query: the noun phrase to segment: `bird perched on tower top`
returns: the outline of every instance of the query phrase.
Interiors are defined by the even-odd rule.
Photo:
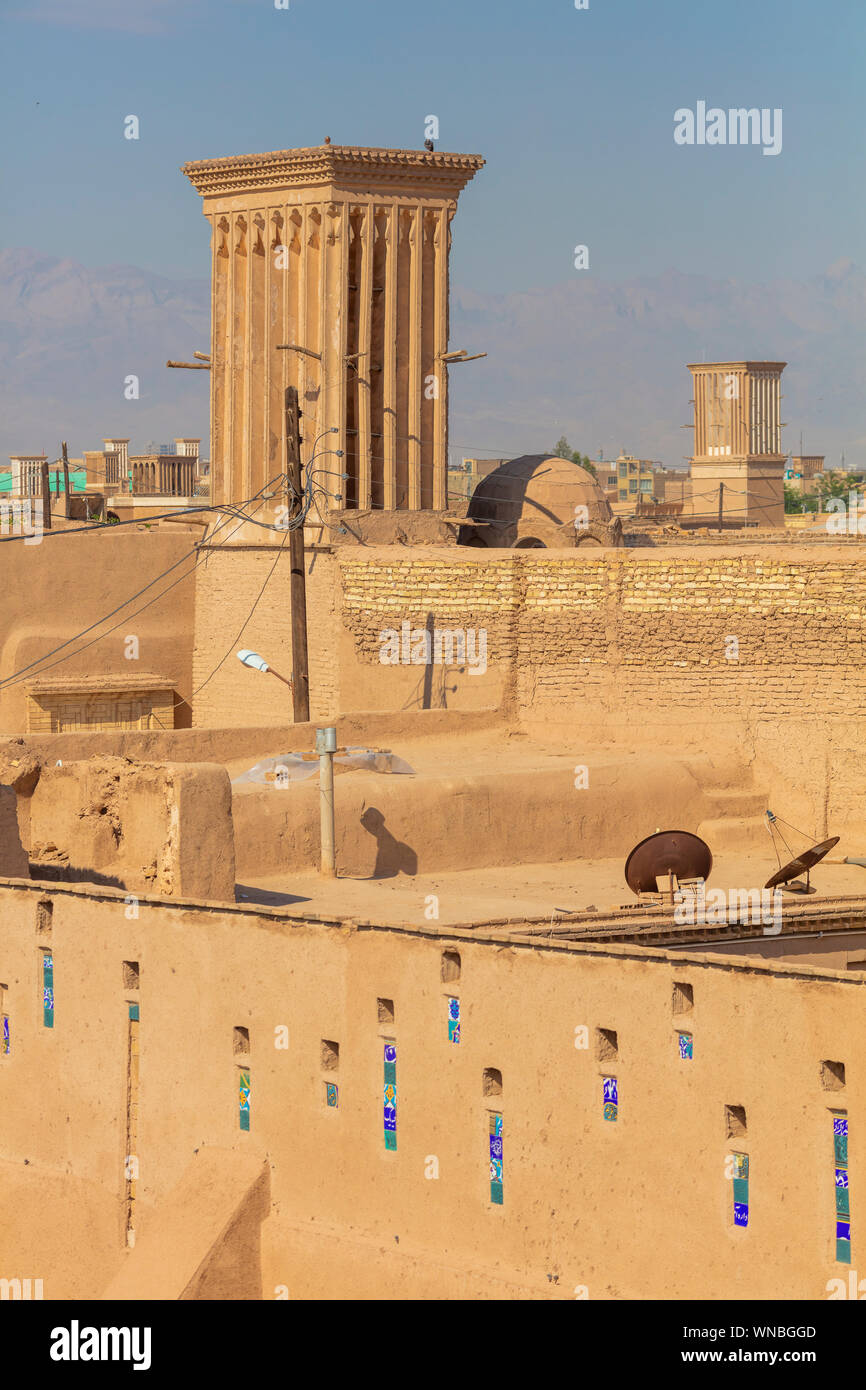
[[[424,146],[425,150],[432,152],[434,149],[434,144],[433,140],[428,138],[429,139],[425,139]]]

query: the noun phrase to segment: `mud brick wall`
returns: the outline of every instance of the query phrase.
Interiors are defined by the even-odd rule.
[[[521,569],[509,557],[468,564],[449,550],[416,558],[376,560],[358,559],[341,560],[343,622],[352,635],[358,661],[379,664],[382,630],[400,629],[404,620],[414,629],[424,628],[431,614],[438,629],[486,630],[488,663],[513,661],[518,619],[523,600]]]
[[[236,650],[244,648],[260,651],[285,677],[291,673],[292,662],[289,553],[287,544],[283,549],[273,545],[214,548],[197,568],[193,662],[193,724],[197,727],[234,727],[292,723],[292,696],[288,688],[275,678],[246,668],[237,659]],[[306,553],[308,636],[312,719],[324,719],[337,714],[338,684],[338,647],[335,639],[338,585],[332,556],[318,552]]]
[[[351,637],[352,655],[361,666],[379,664],[380,631],[407,620],[421,628],[431,612],[438,627],[487,628],[488,664],[508,667],[503,695],[522,714],[591,706],[596,717],[676,710],[738,719],[814,715],[833,709],[866,714],[866,569],[852,547],[802,547],[767,553],[757,547],[736,555],[726,548],[645,553],[625,551],[496,553],[415,551],[395,560],[393,550],[340,557],[343,626]]]
[[[855,546],[730,547],[642,551],[494,552],[437,547],[369,547],[306,554],[312,718],[322,719],[353,711],[402,709],[420,668],[381,664],[381,632],[412,626],[486,631],[488,675],[448,675],[450,708],[499,708],[531,718],[579,718],[597,725],[699,719],[729,723],[866,714],[866,569]],[[259,649],[285,674],[292,668],[288,554],[269,545],[216,549],[198,569],[193,663],[194,723],[201,727],[283,723],[291,704],[285,686],[243,668],[234,654],[238,646]]]

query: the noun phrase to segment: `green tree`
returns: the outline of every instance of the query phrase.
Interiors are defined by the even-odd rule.
[[[817,484],[817,493],[822,503],[831,498],[842,498],[847,500],[849,491],[857,492],[862,481],[859,475],[851,473],[846,474],[837,470],[820,475]]]
[[[796,489],[791,487],[787,483],[783,485],[784,497],[784,511],[788,514],[798,514],[805,511],[805,500],[802,494]]]
[[[555,445],[551,456],[567,459],[590,472],[593,477],[597,477],[596,469],[589,456],[583,455],[578,451],[572,451],[567,439],[563,434]]]

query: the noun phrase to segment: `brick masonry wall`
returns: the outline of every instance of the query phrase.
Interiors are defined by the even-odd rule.
[[[677,708],[749,719],[820,713],[829,709],[866,714],[866,684],[862,674],[866,649],[866,571],[852,549],[821,547],[781,553],[715,551],[593,552],[593,558],[579,558],[572,552],[468,554],[417,552],[396,560],[391,552],[340,555],[343,624],[352,637],[355,659],[364,666],[379,663],[380,631],[407,620],[420,628],[432,611],[437,627],[487,628],[489,664],[505,663],[512,669],[510,687],[521,713],[590,699],[601,714]]]
[[[464,680],[449,701],[457,709],[484,690],[486,701],[535,718],[578,710],[599,720],[681,716],[734,722],[866,712],[866,571],[853,547],[821,546],[734,552],[728,547],[644,551],[542,552],[485,552],[437,548],[370,548],[306,553],[312,716],[314,720],[360,709],[399,709],[416,670],[380,664],[383,630],[424,627],[430,616],[437,628],[486,630],[487,662],[497,681]],[[257,648],[287,674],[291,667],[288,555],[270,547],[228,547],[212,552],[197,573],[195,639],[193,660],[194,722],[199,728],[284,722],[288,705],[286,688],[241,666],[234,654],[239,647]]]
[[[238,727],[292,722],[292,698],[289,689],[275,678],[247,669],[236,658],[237,649],[248,648],[259,651],[286,677],[292,672],[289,547],[269,546],[226,546],[212,550],[197,570],[193,667],[193,723],[195,727]],[[326,719],[336,714],[338,699],[338,659],[335,610],[338,585],[332,556],[321,553],[306,553],[308,633],[312,719]]]

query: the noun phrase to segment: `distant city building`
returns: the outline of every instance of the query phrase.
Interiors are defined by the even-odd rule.
[[[724,519],[730,523],[784,526],[783,484],[786,461],[781,442],[780,381],[785,362],[737,361],[689,364],[694,390],[694,437],[691,470],[694,516],[717,517],[720,505]]]
[[[792,456],[784,473],[785,483],[794,490],[810,495],[816,491],[824,472],[824,462],[825,456],[811,456],[799,455]]]
[[[654,470],[653,487],[653,497],[656,502],[662,504],[689,502],[691,497],[691,481],[689,471],[684,468],[677,469],[660,466]]]
[[[607,495],[609,501],[616,500],[617,488],[617,481],[616,462],[597,460],[594,465],[598,482]],[[608,495],[613,492],[613,496]]]
[[[69,494],[90,494],[122,520],[145,509],[156,510],[163,508],[165,499],[200,499],[209,494],[208,463],[199,459],[199,438],[189,437],[177,438],[173,451],[170,445],[154,446],[141,455],[128,455],[129,438],[104,438],[104,449],[85,451],[81,458],[68,458]],[[19,500],[42,497],[42,471],[46,455],[10,455],[10,464],[0,469],[0,494]],[[65,473],[58,459],[49,462],[49,488],[52,495],[63,494]]]
[[[14,498],[22,498],[40,496],[42,489],[42,465],[45,461],[45,453],[38,455],[10,455],[10,466],[3,471],[9,480],[8,485],[2,489]]]
[[[106,483],[121,484],[128,479],[128,452],[129,438],[104,439],[105,469],[105,477]]]
[[[470,498],[478,482],[499,467],[506,460],[500,459],[485,459],[463,458],[460,464],[449,466],[447,473],[447,498],[449,504]]]
[[[0,467],[0,493],[14,501],[42,497],[42,468],[47,456],[41,455],[10,455],[10,464]],[[86,490],[87,478],[85,459],[68,459],[70,493],[82,493]],[[63,493],[63,468],[54,459],[49,462],[49,489],[52,494]]]
[[[617,501],[621,503],[626,502],[636,502],[641,499],[651,499],[653,495],[653,485],[655,470],[662,466],[655,461],[638,459],[633,456],[622,453],[615,462],[616,473]],[[607,468],[609,473],[613,465],[608,464]],[[597,464],[597,471],[603,465]]]

